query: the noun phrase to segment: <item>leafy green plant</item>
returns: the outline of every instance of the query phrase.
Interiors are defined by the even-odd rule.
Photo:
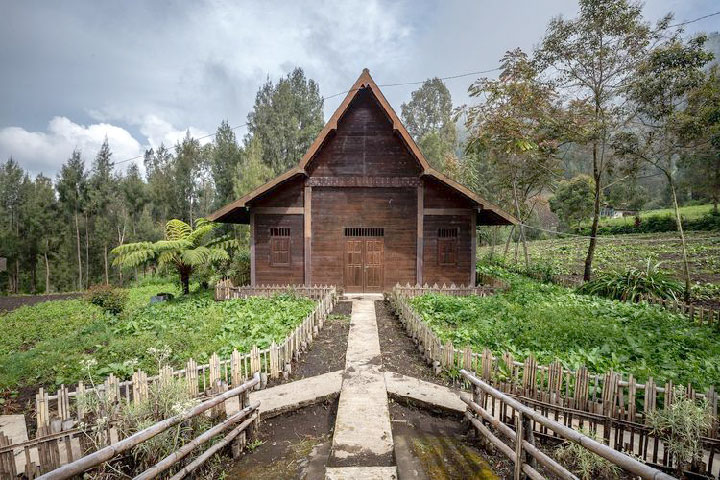
[[[121,245],[111,251],[115,256],[112,265],[127,267],[135,267],[150,262],[156,262],[160,268],[169,266],[175,268],[178,274],[184,295],[188,294],[190,277],[194,270],[218,261],[229,260],[228,250],[237,248],[237,241],[228,235],[211,238],[218,225],[201,218],[195,222],[195,228],[180,220],[174,219],[167,222],[165,232],[165,240],[154,242],[140,242]]]
[[[648,415],[648,421],[653,430],[652,433],[661,439],[669,453],[675,461],[677,475],[681,478],[685,478],[684,471],[702,460],[703,451],[701,441],[701,437],[707,434],[711,426],[712,417],[705,398],[698,402],[687,397],[685,390],[681,387],[676,387],[673,393],[674,400],[668,407],[651,411]]]
[[[659,382],[670,380],[677,384],[691,384],[699,389],[720,384],[720,331],[710,326],[695,324],[684,315],[673,313],[659,306],[642,303],[623,302],[592,296],[576,294],[573,290],[556,285],[542,283],[521,275],[502,272],[500,267],[494,267],[493,272],[501,275],[512,284],[510,288],[486,297],[456,297],[438,294],[428,294],[410,299],[411,304],[443,342],[451,341],[458,349],[469,346],[477,353],[488,347],[497,357],[508,351],[519,361],[532,354],[544,365],[559,359],[566,368],[575,370],[583,365],[596,374],[611,370],[633,374],[641,382],[651,376]]]
[[[106,312],[116,315],[122,312],[127,304],[128,298],[127,292],[121,289],[115,288],[109,285],[93,285],[87,290],[85,297],[89,302],[101,308]]]
[[[677,300],[683,291],[683,287],[681,283],[675,280],[659,269],[659,264],[652,265],[649,259],[645,269],[630,268],[626,273],[616,273],[608,272],[596,274],[596,278],[577,288],[578,293],[600,296],[613,299],[627,301],[635,301],[647,296],[665,299]]]
[[[555,455],[558,460],[564,463],[583,480],[589,480],[600,479],[607,480],[619,478],[621,472],[620,468],[604,458],[590,451],[584,447],[574,442],[566,442],[555,450]],[[581,428],[581,432],[586,436],[600,443],[604,443],[604,440],[594,432]]]

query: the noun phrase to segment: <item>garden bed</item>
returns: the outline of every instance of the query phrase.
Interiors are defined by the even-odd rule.
[[[89,360],[96,364],[92,373],[100,378],[112,373],[121,378],[127,377],[137,368],[153,373],[157,371],[156,359],[149,349],[168,347],[171,352],[169,362],[170,366],[182,366],[191,357],[203,364],[214,351],[227,358],[234,348],[245,353],[254,345],[264,349],[274,341],[279,342],[314,309],[316,301],[286,294],[265,298],[257,297],[219,302],[213,300],[213,291],[199,291],[180,297],[174,284],[152,284],[128,289],[129,300],[124,312],[112,315],[83,300],[65,300],[24,307],[0,316],[5,333],[0,340],[0,364],[13,366],[0,372],[0,388],[16,390],[27,386],[69,384],[83,379],[82,362]],[[176,298],[167,302],[148,304],[150,296],[162,291],[175,294]]]
[[[497,356],[508,350],[518,360],[533,354],[543,365],[559,359],[565,367],[574,370],[585,364],[591,372],[604,373],[611,370],[633,374],[639,382],[651,376],[659,383],[669,380],[686,385],[690,382],[699,392],[711,385],[720,386],[720,329],[697,325],[682,315],[674,314],[658,306],[621,302],[575,294],[571,289],[541,283],[522,276],[504,273],[512,288],[490,296],[451,297],[439,294],[429,294],[409,299],[411,304],[443,342],[451,341],[456,348],[470,347],[477,353],[488,347]]]

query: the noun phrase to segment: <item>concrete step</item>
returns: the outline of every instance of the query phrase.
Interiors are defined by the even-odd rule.
[[[396,467],[341,467],[337,468],[328,468],[326,471],[326,480],[394,480],[398,479]]]

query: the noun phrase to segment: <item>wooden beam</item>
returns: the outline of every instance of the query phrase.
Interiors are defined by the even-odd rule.
[[[255,255],[256,251],[255,244],[255,215],[253,211],[250,214],[250,267],[251,285],[254,286],[256,285],[256,268]]]
[[[461,215],[468,215],[474,211],[472,209],[464,208],[425,208],[424,211],[424,215],[444,216]]]
[[[416,282],[418,285],[422,285],[423,279],[423,262],[424,240],[424,216],[425,212],[424,205],[424,190],[423,185],[421,182],[417,188],[417,241],[416,264]]]
[[[470,286],[474,287],[476,283],[476,271],[477,237],[477,213],[473,211],[470,215],[470,229],[471,251],[471,262],[470,269],[471,267],[470,278]]]
[[[304,213],[304,281],[307,286],[311,286],[311,265],[312,247],[311,242],[312,234],[311,209],[312,187],[307,185],[304,189],[304,207],[303,205]]]
[[[257,207],[252,209],[253,212],[257,214],[274,215],[293,215],[297,214],[301,215],[304,214],[304,207]]]
[[[307,179],[306,186],[339,187],[381,187],[400,188],[417,187],[421,182],[418,177],[394,177],[372,176],[353,176],[349,177],[311,177]]]

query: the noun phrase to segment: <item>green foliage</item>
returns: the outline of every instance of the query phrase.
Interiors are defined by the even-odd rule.
[[[644,268],[649,258],[654,263],[659,263],[662,270],[675,278],[680,278],[682,267],[680,255],[680,241],[676,233],[659,233],[653,234],[612,236],[599,236],[595,255],[597,272],[612,271],[636,268]],[[582,276],[584,255],[588,243],[587,239],[570,237],[535,241],[528,243],[531,266],[537,263],[550,265],[555,274],[565,276]],[[695,280],[701,280],[705,282],[720,283],[720,236],[715,233],[693,232],[686,232],[688,256]],[[521,260],[515,261],[511,255],[504,260],[514,269],[524,268],[524,264]],[[491,247],[481,247],[478,251],[478,258],[488,255]],[[498,256],[498,246],[494,255]]]
[[[549,202],[552,210],[561,220],[566,225],[577,225],[583,220],[591,216],[593,210],[595,186],[592,178],[586,175],[579,175],[568,181],[561,181],[557,187],[553,197],[551,197]]]
[[[687,397],[684,389],[680,387],[675,387],[673,402],[668,407],[651,411],[648,415],[648,422],[653,430],[653,434],[660,438],[677,466],[677,473],[680,478],[685,478],[682,471],[693,463],[701,462],[703,457],[703,449],[699,438],[707,435],[712,423],[713,417],[704,398],[698,402]]]
[[[258,90],[253,109],[248,115],[248,133],[245,144],[246,149],[252,139],[259,142],[265,165],[269,166],[276,175],[293,167],[307,150],[323,126],[323,102],[316,82],[306,77],[302,68],[297,68],[274,84],[269,80]]]
[[[659,264],[652,264],[649,259],[645,269],[630,268],[627,272],[599,272],[594,279],[584,284],[577,289],[578,293],[601,296],[607,298],[625,301],[636,301],[644,297],[652,297],[677,301],[683,291],[683,285],[659,269]]]
[[[555,451],[556,458],[561,462],[570,467],[571,471],[579,475],[580,480],[587,480],[600,479],[607,480],[619,478],[621,469],[608,460],[590,451],[581,445],[573,442],[567,441]],[[605,443],[603,438],[585,428],[580,431],[586,436],[600,443]]]
[[[127,292],[121,289],[113,287],[109,285],[95,285],[90,287],[86,293],[85,297],[88,302],[101,308],[104,311],[116,315],[123,311],[128,300],[128,296]]]
[[[468,345],[478,352],[487,347],[497,355],[509,350],[518,360],[533,354],[541,362],[546,364],[558,359],[568,368],[576,369],[585,364],[592,372],[602,373],[611,370],[633,373],[640,380],[653,376],[659,382],[670,380],[682,384],[692,383],[698,389],[720,384],[720,330],[707,326],[699,326],[682,315],[671,313],[659,306],[616,301],[578,294],[567,288],[538,282],[523,276],[501,271],[501,267],[486,267],[485,271],[510,281],[511,289],[486,297],[454,297],[435,294],[412,298],[411,303],[443,341],[450,340],[458,349]]]
[[[118,246],[112,252],[115,256],[112,264],[127,267],[136,267],[152,261],[157,263],[160,268],[171,266],[177,270],[185,294],[189,293],[189,285],[190,277],[194,269],[230,259],[228,251],[237,247],[237,241],[229,236],[211,237],[218,225],[201,218],[195,222],[195,229],[183,221],[175,219],[169,221],[166,226],[165,239],[153,243],[149,242],[140,242]]]
[[[0,341],[0,364],[13,365],[13,369],[0,369],[0,388],[16,388],[33,385],[72,384],[84,376],[80,366],[82,360],[93,359],[98,363],[92,374],[102,377],[110,373],[125,377],[136,367],[152,373],[157,372],[157,361],[146,351],[150,348],[166,345],[172,349],[171,365],[178,368],[190,357],[204,363],[215,350],[222,355],[229,355],[233,347],[246,352],[256,343],[261,349],[281,340],[313,310],[315,303],[311,300],[286,294],[268,298],[257,297],[221,302],[214,301],[212,292],[205,291],[177,297],[171,301],[149,304],[149,297],[163,291],[178,295],[180,291],[175,283],[158,284],[146,279],[144,285],[128,289],[128,302],[124,312],[115,317],[108,318],[101,308],[82,300],[53,301],[25,307],[0,315],[0,321],[7,331]]]

